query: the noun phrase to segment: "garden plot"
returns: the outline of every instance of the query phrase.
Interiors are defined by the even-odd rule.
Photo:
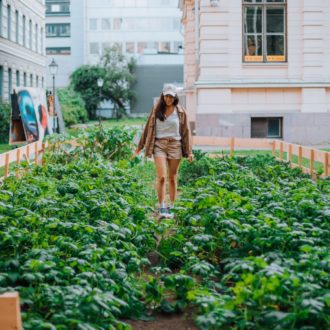
[[[181,168],[180,199],[177,204],[175,220],[155,221],[152,216],[155,200],[152,163],[136,160],[130,161],[133,132],[114,128],[109,130],[104,128],[83,133],[78,139],[80,147],[73,148],[63,143],[45,155],[42,167],[33,165],[22,178],[8,177],[0,189],[0,292],[16,291],[20,293],[24,329],[131,329],[126,320],[140,319],[139,323],[129,322],[141,326],[142,319],[144,329],[155,329],[153,320],[160,313],[193,315],[197,327],[203,329],[328,329],[330,312],[329,275],[330,260],[329,247],[329,181],[325,179],[315,182],[287,164],[276,162],[272,156],[209,158],[197,151],[194,164],[183,163]],[[149,253],[158,254],[158,264],[150,265]],[[164,314],[159,327],[164,327]]]

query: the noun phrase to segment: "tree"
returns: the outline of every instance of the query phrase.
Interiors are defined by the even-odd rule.
[[[134,75],[135,63],[134,59],[129,59],[122,55],[114,47],[106,50],[105,55],[103,56],[99,65],[84,65],[75,70],[70,77],[72,86],[74,90],[80,93],[85,102],[88,113],[90,119],[96,119],[96,110],[99,103],[105,100],[110,100],[113,104],[117,114],[126,114],[126,106],[131,104],[135,99],[135,94],[132,89],[135,79]],[[104,81],[103,87],[101,89],[101,99],[100,96],[100,91],[97,85],[97,79],[101,77]]]

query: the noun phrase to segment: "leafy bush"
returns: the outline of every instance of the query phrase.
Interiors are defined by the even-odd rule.
[[[0,102],[0,143],[8,143],[9,137],[10,122],[11,108],[9,104]]]
[[[208,157],[206,153],[199,150],[193,150],[194,160],[191,164],[187,159],[184,159],[179,169],[179,176],[178,183],[181,185],[188,185],[192,183],[197,179],[204,176],[211,174],[213,168],[213,164],[212,160]]]
[[[23,311],[22,316],[25,329],[68,329],[111,330],[118,329],[127,330],[132,328],[119,319],[142,317],[147,311],[143,300],[144,286],[139,279],[139,275],[148,263],[146,255],[156,245],[154,223],[149,215],[148,201],[149,195],[143,181],[139,176],[139,171],[133,170],[122,161],[111,164],[103,155],[115,157],[128,155],[125,143],[129,143],[129,132],[125,136],[126,129],[107,131],[92,131],[84,137],[85,147],[69,149],[65,144],[58,148],[52,148],[43,159],[43,166],[33,166],[20,180],[13,176],[6,179],[0,192],[0,294],[9,291],[19,291]],[[103,146],[92,147],[96,137],[99,142],[105,141],[107,132],[108,140],[115,144],[115,154],[105,142]],[[52,141],[63,139],[60,135],[53,135]]]
[[[194,177],[200,176],[183,188],[181,199],[177,204],[177,226],[171,238],[164,237],[158,247],[163,254],[164,266],[172,267],[172,257],[180,258],[181,274],[194,274],[200,279],[201,287],[192,289],[187,297],[198,309],[197,325],[203,330],[228,329],[308,329],[312,330],[329,329],[329,320],[330,306],[329,293],[330,279],[328,275],[330,255],[329,250],[330,240],[329,211],[330,181],[326,179],[322,181],[322,185],[316,183],[297,169],[291,169],[289,164],[275,161],[274,157],[259,155],[255,157],[225,157],[221,159],[209,159],[204,168],[191,172]],[[176,242],[169,254],[165,254],[170,242]],[[196,162],[206,161],[201,157]]]
[[[60,89],[57,91],[61,108],[65,123],[68,127],[75,124],[87,122],[88,118],[87,113],[84,102],[80,95],[74,91],[70,88],[65,89]]]

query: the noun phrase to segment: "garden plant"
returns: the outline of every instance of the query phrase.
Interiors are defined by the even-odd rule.
[[[137,158],[132,159],[132,143],[135,131],[120,127],[106,128],[89,129],[77,137],[78,146],[72,147],[65,136],[57,135],[49,137],[51,145],[40,166],[24,164],[21,177],[9,176],[0,188],[0,292],[19,291],[24,329],[79,329],[84,330],[131,329],[128,319],[151,319],[159,313],[193,313],[196,324],[199,329],[300,329],[309,330],[329,329],[330,325],[330,183],[328,178],[313,181],[297,169],[291,169],[287,163],[279,163],[271,156],[210,158],[201,151],[196,151],[194,163],[183,162],[180,171],[180,197],[175,208],[176,218],[157,222],[152,215],[156,201],[153,187],[152,162]],[[157,255],[156,262],[150,260],[151,253]]]

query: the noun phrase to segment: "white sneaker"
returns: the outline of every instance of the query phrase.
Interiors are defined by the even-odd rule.
[[[159,208],[159,214],[158,218],[161,219],[165,219],[163,218],[169,219],[173,218],[174,215],[171,212],[168,208]]]
[[[158,218],[161,219],[167,218],[168,212],[167,213],[167,208],[162,207],[164,208],[159,208]]]

